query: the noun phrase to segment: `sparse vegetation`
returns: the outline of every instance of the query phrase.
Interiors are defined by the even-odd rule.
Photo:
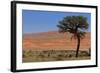
[[[90,59],[90,57],[88,51],[79,51],[79,57],[77,58],[75,57],[76,51],[74,50],[23,50],[23,62],[38,62],[51,61],[57,61],[70,60],[79,60],[86,59]]]

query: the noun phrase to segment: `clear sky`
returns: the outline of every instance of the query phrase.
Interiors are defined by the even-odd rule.
[[[82,16],[87,17],[88,23],[89,23],[89,27],[88,31],[90,32],[91,30],[90,26],[91,28],[91,14],[89,13],[83,13],[69,12],[62,12],[48,11],[42,11],[28,10],[23,10],[22,13],[22,19],[23,29],[23,33],[32,33],[30,32],[35,33],[42,32],[53,31],[57,31],[58,29],[57,25],[60,23],[58,22],[64,18],[62,17],[69,16]]]

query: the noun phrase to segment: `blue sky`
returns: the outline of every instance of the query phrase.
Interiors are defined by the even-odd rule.
[[[89,23],[89,27],[88,31],[90,32],[91,30],[90,26],[91,28],[91,14],[89,13],[84,13],[70,12],[62,12],[48,11],[43,11],[29,10],[23,10],[22,13],[22,19],[23,29],[23,33],[32,33],[30,32],[35,33],[42,32],[53,31],[57,31],[58,29],[57,25],[60,23],[58,22],[64,18],[62,17],[69,16],[83,16],[87,17],[88,23]]]

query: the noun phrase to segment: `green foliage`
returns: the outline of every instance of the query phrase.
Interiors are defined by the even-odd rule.
[[[77,28],[83,29],[87,29],[88,27],[88,25],[87,18],[82,16],[66,16],[68,17],[64,17],[62,21],[58,22],[61,24],[57,26],[65,29],[63,30],[67,30],[66,31],[70,29],[74,29],[75,30]]]
[[[77,38],[77,33],[80,38],[82,37],[82,39],[85,35],[85,33],[86,32],[82,31],[88,29],[88,25],[89,25],[87,21],[87,18],[82,16],[67,16],[63,18],[64,19],[59,22],[59,25],[56,26],[59,28],[59,31],[65,33],[63,32],[68,32],[73,34],[72,38],[75,37],[73,38]]]

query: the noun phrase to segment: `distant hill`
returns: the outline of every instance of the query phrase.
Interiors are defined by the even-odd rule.
[[[72,34],[68,33],[60,33],[56,31],[51,31],[49,32],[34,33],[27,33],[23,34],[23,49],[76,49],[77,41],[78,40],[72,39],[71,41],[71,38]],[[92,47],[90,47],[91,45],[90,41],[91,42],[90,32],[87,32],[85,38],[81,40],[80,50],[81,49],[88,49]]]

